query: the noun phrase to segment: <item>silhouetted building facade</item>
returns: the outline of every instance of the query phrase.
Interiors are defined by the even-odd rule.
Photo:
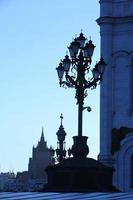
[[[47,143],[44,138],[44,135],[43,130],[42,128],[42,132],[40,140],[35,148],[33,145],[32,156],[33,157],[29,159],[28,171],[29,173],[30,179],[42,179],[46,181],[47,181],[47,176],[45,172],[45,168],[50,164],[51,164],[52,159],[51,150],[52,149],[48,148]]]
[[[100,26],[101,42],[101,54],[104,58],[107,64],[105,72],[103,76],[103,80],[101,85],[100,100],[100,110],[101,108],[100,117],[100,149],[99,160],[104,163],[115,168],[114,177],[114,184],[119,190],[124,191],[133,191],[133,0],[100,0],[100,17],[97,21]]]

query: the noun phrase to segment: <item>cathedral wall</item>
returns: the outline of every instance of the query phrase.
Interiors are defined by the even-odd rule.
[[[117,171],[116,171],[114,180],[118,187],[124,191],[126,191],[131,188],[130,180],[131,172],[130,165],[131,167],[131,158],[133,154],[133,148],[130,148],[130,152],[126,146],[120,146],[123,148],[123,152],[121,149],[117,152],[117,156],[114,157],[111,152],[112,138],[112,129],[117,128],[124,127],[133,128],[133,0],[100,0],[100,17],[97,21],[100,26],[101,44],[101,54],[105,60],[107,64],[101,85],[100,94],[100,149],[99,160],[105,164],[111,165],[116,167]],[[131,144],[130,140],[125,140],[127,146]],[[125,148],[128,153],[123,153]],[[122,142],[121,145],[124,145]],[[133,145],[133,139],[132,142]]]

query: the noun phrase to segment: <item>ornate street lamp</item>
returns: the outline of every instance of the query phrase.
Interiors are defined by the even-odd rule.
[[[103,58],[92,68],[91,67],[92,58],[95,47],[91,40],[89,42],[84,36],[82,32],[78,37],[75,38],[68,48],[69,50],[70,56],[66,55],[64,59],[60,62],[59,67],[56,68],[58,74],[60,86],[66,87],[75,88],[76,92],[76,96],[78,107],[78,135],[73,137],[74,143],[71,149],[68,149],[68,157],[63,157],[61,153],[59,155],[61,159],[59,163],[55,165],[50,166],[46,169],[48,177],[48,183],[45,191],[50,192],[102,192],[106,192],[117,191],[112,185],[113,168],[104,165],[95,159],[89,158],[87,156],[89,149],[87,145],[87,137],[82,135],[82,124],[83,110],[86,109],[90,112],[91,108],[87,106],[83,106],[84,104],[84,99],[87,95],[87,89],[93,89],[97,87],[97,84],[101,82],[104,70],[106,65]],[[61,152],[63,152],[64,147],[63,146],[65,133],[57,132],[58,142],[59,140]],[[71,155],[72,152],[73,158]]]
[[[82,135],[82,127],[84,103],[84,99],[87,95],[87,89],[94,89],[98,86],[96,85],[101,82],[103,74],[106,64],[103,58],[101,58],[99,62],[92,68],[91,67],[92,58],[95,47],[91,40],[87,41],[87,38],[84,37],[83,33],[80,33],[79,37],[76,37],[71,43],[69,47],[68,46],[70,57],[67,54],[64,59],[61,61],[59,65],[56,69],[58,74],[60,87],[61,86],[71,88],[75,88],[76,92],[75,98],[77,99],[78,109],[78,136],[73,137],[74,141],[74,145],[72,147],[72,154],[76,157],[86,157],[89,151],[87,144],[87,139],[88,137]],[[92,75],[87,78],[87,76],[91,73]]]
[[[60,117],[61,121],[61,124],[59,128],[59,129],[56,134],[57,136],[57,141],[58,139],[56,153],[57,157],[57,161],[60,162],[66,157],[65,142],[66,133],[63,126],[62,122],[63,118],[63,117],[62,113]]]
[[[66,150],[65,147],[66,142],[65,141],[66,135],[67,135],[64,129],[63,124],[63,115],[62,112],[60,116],[61,122],[60,126],[56,134],[57,136],[57,149],[52,149],[54,148],[50,147],[52,159],[52,162],[50,163],[54,164],[57,163],[55,164],[59,163],[64,159],[69,157],[70,159],[71,155],[71,150],[70,148]]]

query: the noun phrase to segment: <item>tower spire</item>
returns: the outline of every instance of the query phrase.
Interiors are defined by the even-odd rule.
[[[44,141],[45,139],[44,140],[44,135],[43,126],[42,129],[41,137],[40,141]]]

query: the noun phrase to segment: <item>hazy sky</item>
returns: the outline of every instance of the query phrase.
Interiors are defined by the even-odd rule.
[[[45,138],[49,146],[51,145],[56,149],[56,133],[60,124],[60,113],[62,112],[64,116],[63,124],[67,135],[67,149],[72,145],[72,136],[77,135],[77,108],[74,89],[68,89],[60,88],[58,82],[57,74],[55,69],[58,65],[59,61],[66,55],[67,48],[75,35],[78,35],[82,29],[86,37],[91,37],[96,46],[93,58],[93,64],[100,58],[100,43],[99,28],[95,21],[99,16],[99,4],[97,0],[48,0],[1,0],[0,3],[0,136],[0,171],[7,171],[11,170],[18,171],[27,170],[28,164],[28,160],[32,153],[32,145],[36,146],[39,139],[40,139],[42,126],[44,127]],[[92,113],[84,112],[84,135],[88,136],[88,142],[90,149],[90,157],[96,158],[99,151],[99,85],[97,90],[90,90],[88,96],[85,101],[85,106],[92,106]]]

